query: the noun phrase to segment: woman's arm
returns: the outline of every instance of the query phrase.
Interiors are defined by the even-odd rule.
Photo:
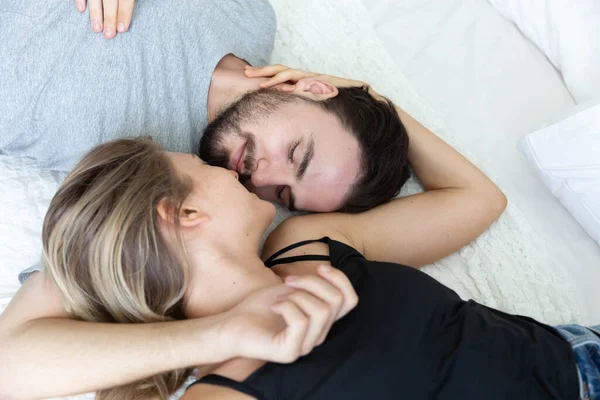
[[[418,267],[440,259],[456,251],[476,238],[498,218],[506,207],[506,197],[490,179],[465,158],[400,108],[395,107],[409,135],[409,146],[408,157],[412,168],[424,187],[426,192],[397,199],[366,212],[354,215],[336,213],[296,217],[284,222],[275,232],[280,239],[267,241],[265,248],[280,246],[309,236],[328,234],[332,236],[340,235],[368,258],[405,264]],[[366,83],[289,69],[283,66],[268,66],[246,70],[246,76],[272,76],[271,80],[261,85],[267,87],[287,82],[289,87],[282,90],[293,91],[293,83],[306,77],[322,80],[337,86],[362,86]],[[370,89],[371,95],[382,100],[381,96]]]
[[[0,399],[26,399],[54,397],[97,390],[117,386],[170,370],[194,366],[216,364],[235,357],[242,357],[281,362],[291,362],[321,343],[334,321],[342,317],[356,305],[357,298],[350,282],[342,272],[331,268],[321,273],[319,277],[300,278],[291,286],[282,284],[255,292],[231,310],[213,316],[183,321],[141,324],[113,324],[84,322],[67,319],[58,289],[41,273],[32,274],[0,317],[0,384]],[[312,299],[306,307],[307,295]]]
[[[169,323],[141,324],[134,325],[89,323],[67,319],[58,289],[45,279],[44,273],[35,273],[30,276],[0,317],[0,358],[4,367],[0,369],[0,398],[9,399],[43,398],[91,391],[123,384],[166,371],[199,364],[207,364],[222,361],[227,357],[219,339],[219,317]]]

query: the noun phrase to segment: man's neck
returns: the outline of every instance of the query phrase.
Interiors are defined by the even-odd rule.
[[[244,67],[249,64],[245,61],[236,57],[232,54],[228,54],[220,60],[215,69],[212,76],[208,94],[207,106],[208,110],[208,122],[214,120],[219,113],[246,93],[254,90],[258,90],[260,82],[268,80],[265,78],[247,78],[244,74]]]

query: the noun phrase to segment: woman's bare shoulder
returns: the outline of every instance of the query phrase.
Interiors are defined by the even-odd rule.
[[[260,257],[265,260],[276,252],[285,247],[298,242],[308,240],[319,239],[326,236],[338,241],[354,246],[354,243],[349,238],[342,228],[341,222],[343,220],[338,213],[323,213],[319,214],[312,214],[297,216],[288,219],[283,222],[270,234],[266,240]]]

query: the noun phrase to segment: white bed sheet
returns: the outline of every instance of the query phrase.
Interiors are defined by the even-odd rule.
[[[540,237],[544,240],[552,258],[569,269],[577,283],[577,290],[586,309],[582,323],[600,323],[597,289],[600,282],[600,248],[585,232],[542,183],[517,149],[519,139],[571,109],[574,102],[557,72],[539,50],[527,40],[485,0],[363,0],[373,26],[386,49],[399,68],[421,96],[431,105],[453,134],[471,152],[485,159],[485,171],[498,183],[508,196],[512,204],[519,208]]]

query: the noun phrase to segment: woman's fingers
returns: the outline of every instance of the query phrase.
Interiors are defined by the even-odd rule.
[[[271,88],[280,84],[291,83],[293,84],[304,78],[317,76],[317,74],[310,72],[297,69],[294,69],[278,64],[255,68],[256,67],[246,66],[244,72],[246,76],[251,78],[264,77],[269,77],[270,79],[260,84],[260,88]]]
[[[294,303],[308,318],[308,328],[305,334],[302,346],[302,355],[306,355],[316,346],[322,343],[324,338],[329,331],[335,319],[334,310],[331,310],[330,306],[322,300],[307,292],[302,290],[296,290],[284,298]]]
[[[108,39],[114,38],[118,30],[116,30],[119,1],[117,0],[103,0],[103,21],[104,27],[103,29],[104,37]]]
[[[333,323],[344,316],[354,308],[358,302],[358,297],[350,281],[343,272],[327,265],[321,265],[318,269],[320,277],[312,275],[292,276],[286,278],[286,284],[298,289],[302,289],[306,294],[310,294],[315,299],[319,299],[323,301],[327,307],[320,311],[316,309],[319,305],[313,302],[309,305],[313,308],[307,308],[305,303],[298,303],[307,315],[316,316],[316,321],[321,324],[320,333],[316,337],[316,324],[313,331],[314,335],[309,335],[304,346],[304,351],[322,343],[325,339]],[[322,320],[325,310],[327,313],[327,321]],[[292,293],[289,298],[294,298],[300,294]]]
[[[91,29],[95,32],[103,32],[104,37],[108,39],[114,38],[118,32],[121,33],[128,31],[131,22],[135,0],[74,0],[76,7],[80,12],[84,12],[87,6],[89,8]]]
[[[286,329],[279,333],[276,339],[279,350],[277,357],[281,362],[294,362],[302,353],[302,349],[305,339],[306,334],[309,328],[309,318],[300,310],[298,306],[291,301],[283,301],[276,304],[271,307],[272,311],[281,316],[287,325]]]
[[[277,74],[286,70],[290,69],[290,67],[279,64],[272,64],[274,65],[269,65],[261,67],[255,67],[248,65],[245,67],[245,71],[253,77],[271,77]]]
[[[86,8],[86,0],[74,0],[76,8],[77,8],[79,12],[84,12]]]
[[[126,32],[129,28],[131,22],[134,5],[134,0],[119,0],[117,22],[117,31],[120,33]]]
[[[352,284],[347,276],[340,270],[327,265],[322,265],[318,267],[319,275],[336,287],[342,294],[343,302],[336,319],[339,319],[348,314],[351,310],[355,308],[358,303],[358,296]]]
[[[102,32],[104,28],[103,21],[103,7],[102,0],[88,0],[88,6],[89,10],[90,18],[91,29],[95,32]]]
[[[286,284],[295,288],[299,288],[304,290],[328,303],[332,310],[336,320],[342,317],[355,307],[358,301],[357,295],[351,283],[345,274],[339,270],[326,265],[321,265],[318,269],[320,277],[312,275],[292,276],[286,278]]]

